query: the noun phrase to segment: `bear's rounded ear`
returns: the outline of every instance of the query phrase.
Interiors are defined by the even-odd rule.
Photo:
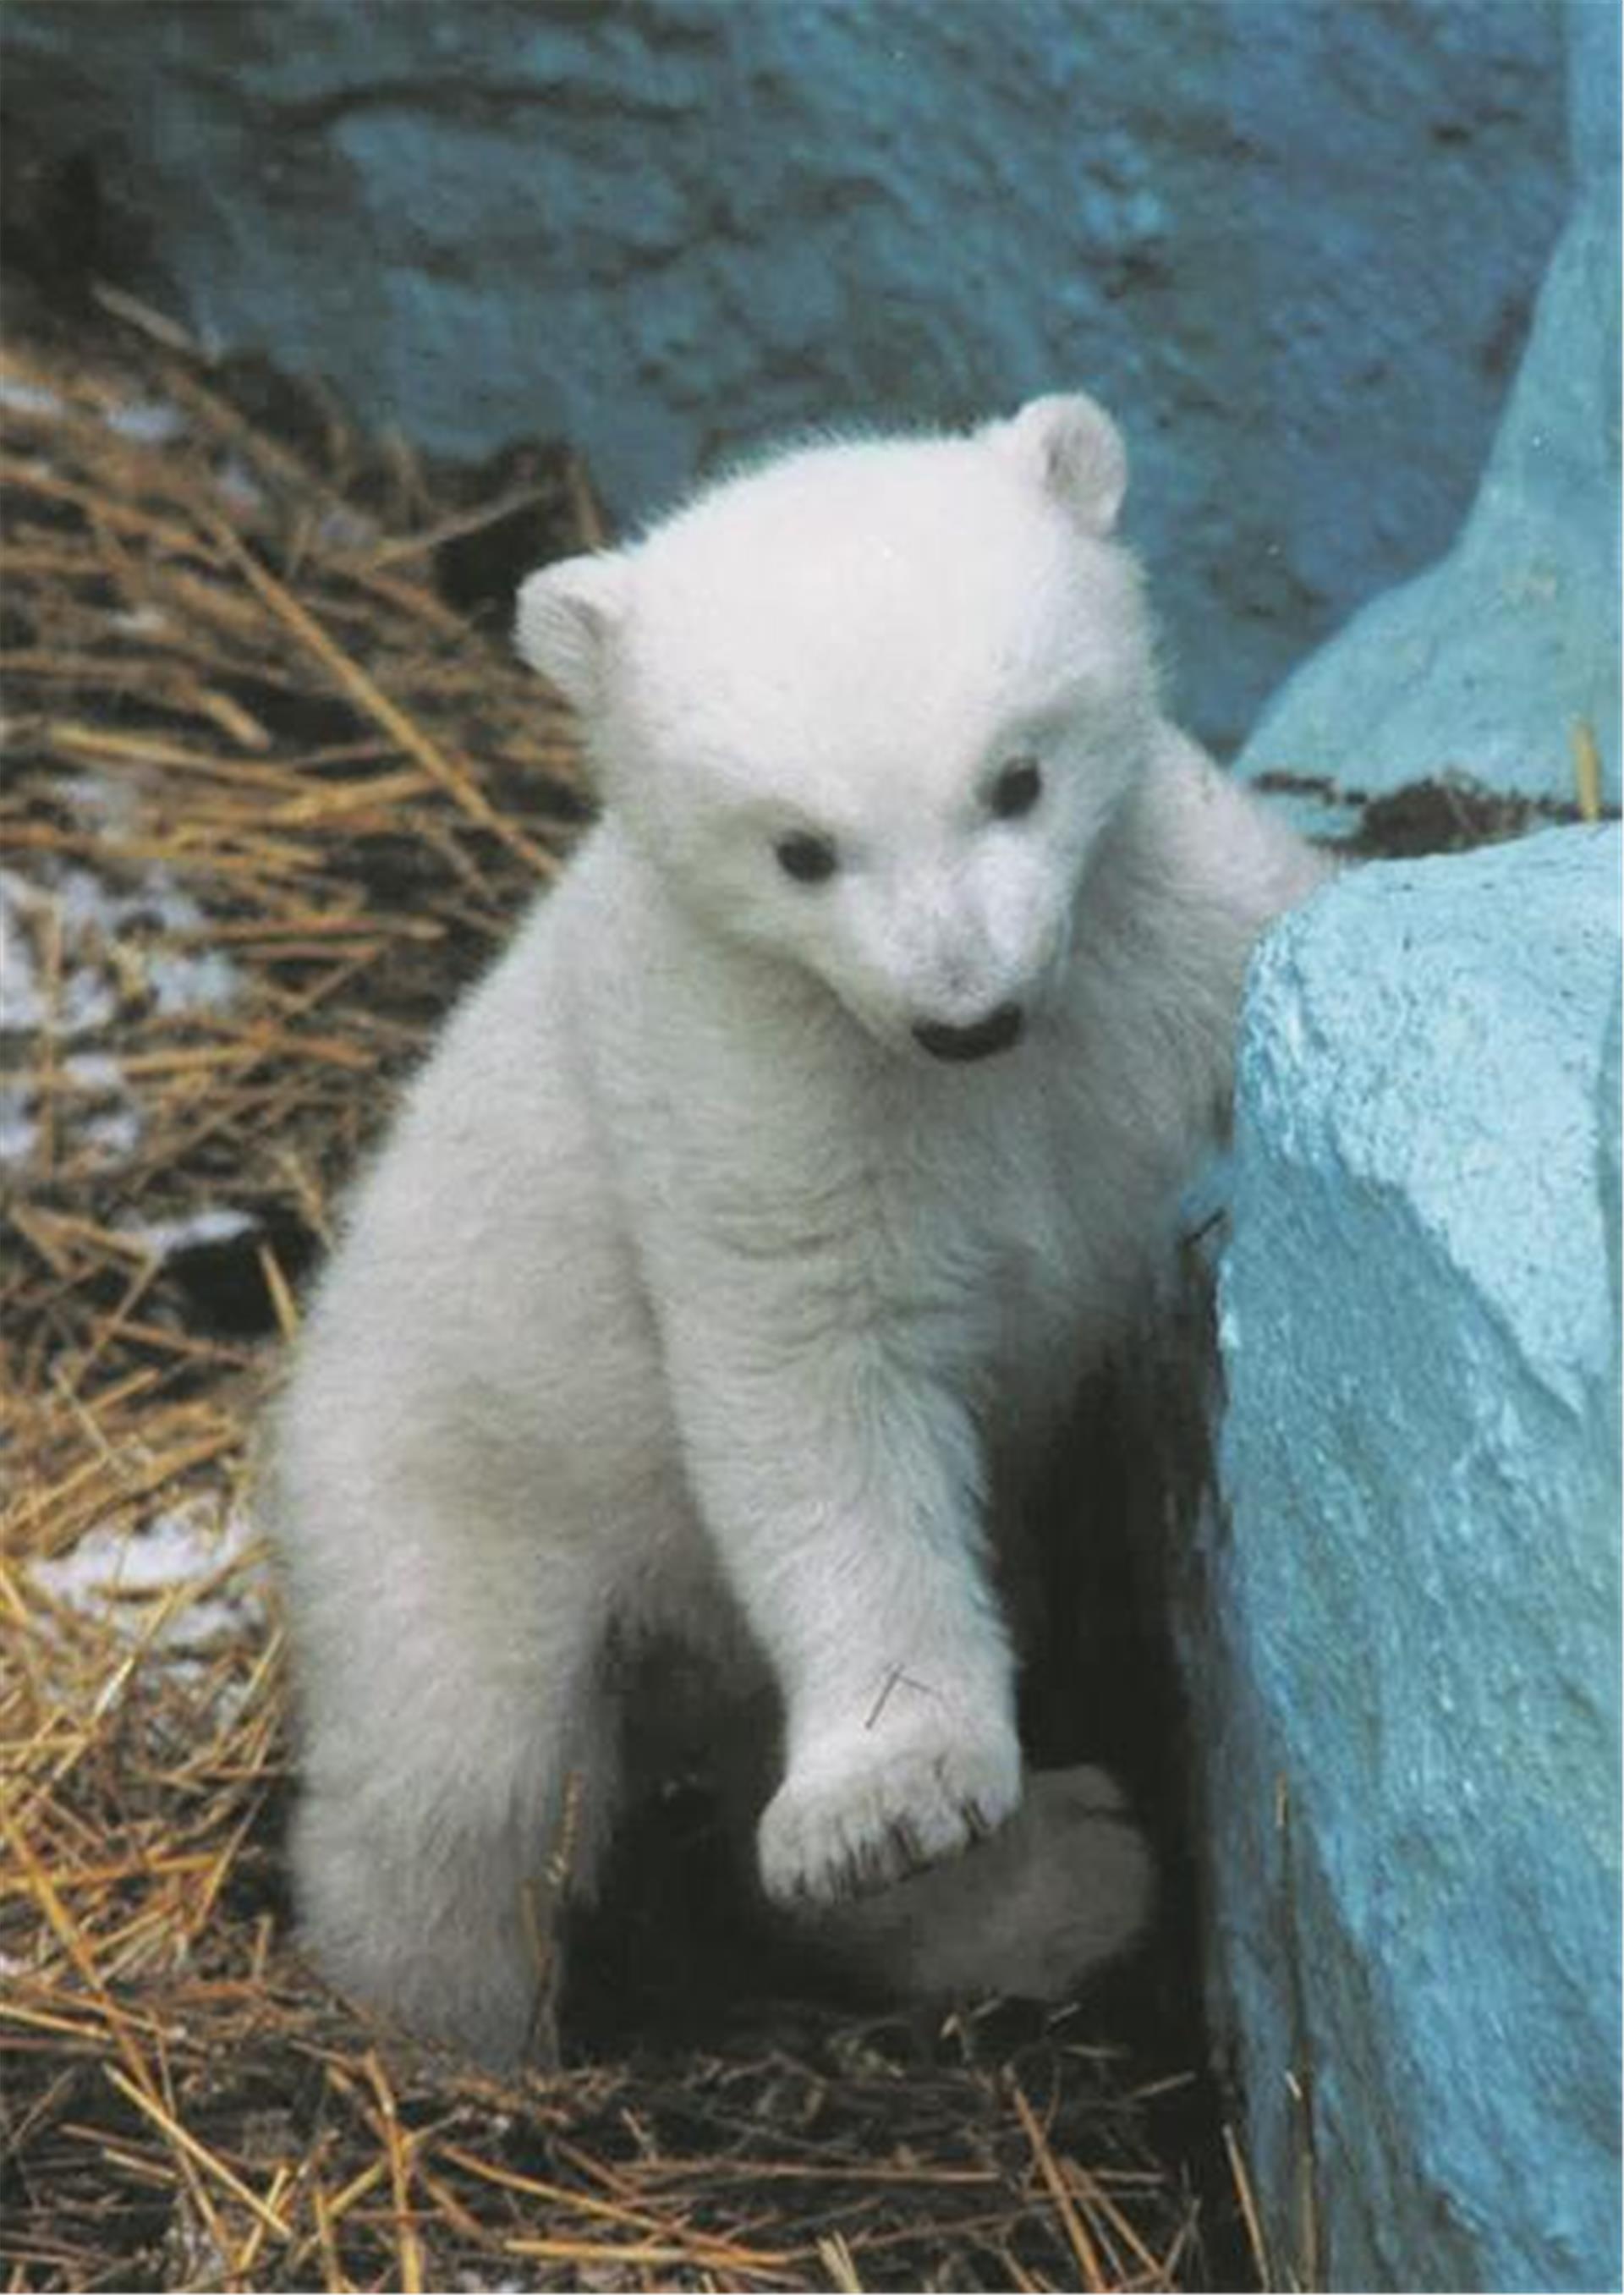
[[[624,565],[618,554],[605,552],[570,559],[543,568],[527,577],[518,591],[515,634],[518,649],[529,665],[547,678],[579,712],[591,713],[600,704],[613,642],[624,607]]]
[[[990,426],[985,437],[1000,452],[1024,464],[1041,488],[1058,501],[1087,531],[1104,537],[1113,532],[1127,490],[1127,455],[1122,435],[1109,415],[1089,396],[1078,393],[1048,395],[1029,402],[1012,419]]]

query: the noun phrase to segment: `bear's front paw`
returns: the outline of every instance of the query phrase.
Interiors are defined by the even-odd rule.
[[[1021,1788],[1020,1749],[1013,1731],[1004,1729],[980,1738],[942,1736],[884,1747],[866,1740],[819,1748],[792,1768],[763,1815],[757,1838],[762,1882],[770,1899],[783,1904],[831,1903],[880,1889],[911,1873],[954,1855],[999,1827],[1016,1809]]]

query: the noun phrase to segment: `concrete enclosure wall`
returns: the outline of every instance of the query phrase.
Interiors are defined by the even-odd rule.
[[[46,272],[82,257],[151,291],[217,343],[265,345],[285,364],[329,373],[367,418],[463,453],[555,431],[583,446],[622,517],[659,503],[727,449],[808,422],[965,421],[1058,385],[1091,387],[1125,419],[1136,464],[1130,522],[1153,564],[1181,708],[1205,738],[1232,747],[1285,670],[1370,593],[1440,552],[1469,502],[1565,200],[1561,18],[1548,0],[1445,0],[1386,8],[1244,0],[481,0],[479,6],[368,1],[14,0],[4,19],[12,237]]]

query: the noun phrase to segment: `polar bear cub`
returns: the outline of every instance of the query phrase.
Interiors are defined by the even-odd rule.
[[[588,1893],[615,1815],[618,1698],[642,1638],[676,1636],[725,1684],[771,1680],[782,1736],[755,1845],[766,1896],[806,1909],[874,1894],[874,1914],[830,1916],[901,1980],[970,1979],[991,1901],[1024,1902],[1054,1797],[1023,1799],[1011,1639],[996,1588],[996,1531],[1008,1500],[1063,1422],[1081,1374],[1124,1325],[1166,1244],[1173,1196],[1223,1118],[1241,975],[1253,938],[1318,875],[1304,848],[1226,781],[1163,716],[1138,570],[1114,535],[1126,466],[1117,430],[1089,398],[1054,396],[969,435],[813,445],[723,482],[628,548],[544,568],[520,592],[518,644],[581,714],[604,813],[565,875],[450,1024],[360,1193],[312,1311],[276,1430],[270,1507],[285,1564],[304,1744],[293,1862],[306,1938],[334,1979],[419,2030],[502,2062],[526,2046],[560,1888]],[[1038,1886],[1043,1918],[1076,1919],[1081,1961],[1119,1949],[1141,1917],[1145,1861],[1108,1782],[1093,1772],[1065,1802],[1073,1907]]]

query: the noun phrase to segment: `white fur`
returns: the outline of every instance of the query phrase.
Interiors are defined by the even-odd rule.
[[[644,1631],[675,1632],[731,1681],[764,1659],[784,1704],[783,1771],[758,1825],[761,1876],[773,1899],[827,1903],[951,1854],[1011,1816],[1022,1793],[1011,1648],[986,1567],[992,1487],[1040,1455],[1086,1367],[1125,1322],[1164,1242],[1171,1198],[1223,1115],[1242,968],[1259,927],[1315,881],[1318,866],[1162,718],[1136,566],[1111,535],[1125,477],[1120,439],[1090,401],[1057,397],[972,436],[812,447],[719,486],[630,549],[538,573],[521,593],[520,645],[582,709],[606,814],[447,1031],[364,1186],[314,1309],[277,1433],[273,1508],[287,1568],[305,1738],[295,1863],[306,1934],[335,1978],[415,2024],[500,2061],[525,2045],[567,1800],[575,1813],[569,1883],[586,1891],[613,1816],[617,1654]],[[911,1033],[920,1020],[966,1027],[1012,1002],[1026,1016],[1022,1041],[976,1062],[934,1060]],[[773,846],[795,830],[833,838],[841,865],[827,883],[793,882]],[[1019,819],[988,811],[993,776],[1017,755],[1040,761],[1041,796]]]

